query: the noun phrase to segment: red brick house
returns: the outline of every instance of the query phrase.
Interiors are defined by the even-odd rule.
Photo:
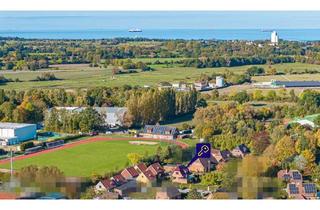
[[[121,173],[122,176],[126,179],[127,179],[127,180],[136,178],[139,174],[139,172],[133,167],[127,167],[129,168],[125,168]]]

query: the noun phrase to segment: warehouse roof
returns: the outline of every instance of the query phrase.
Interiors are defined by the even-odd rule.
[[[33,125],[34,126],[36,126],[36,124],[32,124],[20,123],[14,123],[4,122],[0,122],[0,129],[12,129],[25,127]]]
[[[272,84],[276,86],[293,87],[320,87],[320,81],[274,81]]]

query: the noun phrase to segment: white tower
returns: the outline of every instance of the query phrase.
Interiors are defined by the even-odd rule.
[[[224,83],[224,78],[221,76],[217,76],[216,79],[216,87],[221,88],[222,86],[223,88],[225,84]]]
[[[278,45],[279,38],[277,32],[275,31],[274,30],[271,34],[271,44],[276,45]]]

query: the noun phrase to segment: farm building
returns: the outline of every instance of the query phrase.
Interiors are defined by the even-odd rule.
[[[2,145],[13,145],[18,144],[24,141],[30,140],[36,138],[36,128],[37,128],[36,124],[32,124],[14,123],[0,123],[0,141]]]
[[[260,88],[305,88],[316,87],[320,87],[320,81],[279,81],[273,80],[270,82],[253,83],[253,87]]]
[[[139,136],[142,137],[149,138],[166,139],[171,140],[176,139],[179,133],[178,129],[174,127],[158,125],[147,125],[140,131]]]

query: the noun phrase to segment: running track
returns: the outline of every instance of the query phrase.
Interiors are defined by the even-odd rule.
[[[116,141],[127,140],[125,141],[132,140],[142,140],[159,141],[163,142],[172,143],[184,149],[188,148],[189,145],[185,143],[176,141],[174,140],[152,139],[145,138],[125,137],[118,138],[112,137],[93,137],[83,140],[76,141],[71,143],[68,143],[60,147],[55,148],[41,151],[39,152],[27,155],[23,155],[19,156],[13,158],[14,161],[19,160],[21,160],[37,156],[48,153],[54,152],[56,151],[74,147],[79,145],[86,144],[94,142],[103,141]],[[5,164],[10,162],[10,157],[6,159],[0,160],[0,164]]]

